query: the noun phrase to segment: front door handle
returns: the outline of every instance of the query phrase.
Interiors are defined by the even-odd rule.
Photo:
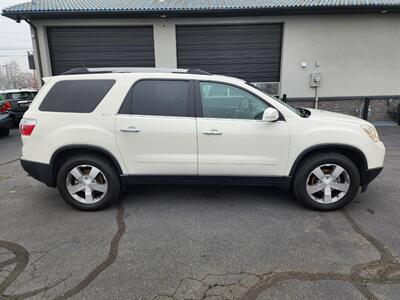
[[[203,134],[205,135],[222,135],[223,133],[216,129],[211,129],[207,131],[204,131]]]
[[[133,126],[129,126],[128,128],[124,129],[120,129],[121,132],[126,132],[139,133],[141,130]]]

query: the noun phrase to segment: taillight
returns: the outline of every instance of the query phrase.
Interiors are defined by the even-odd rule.
[[[30,119],[24,118],[20,121],[19,128],[21,135],[28,136],[30,136],[32,133],[37,123],[37,120],[35,119]]]
[[[10,111],[12,108],[10,102],[6,101],[2,103],[0,103],[0,112],[2,113]]]

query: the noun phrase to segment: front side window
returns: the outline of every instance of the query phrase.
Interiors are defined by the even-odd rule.
[[[266,103],[249,93],[239,88],[229,85],[210,82],[200,82],[200,89],[203,112],[203,116],[209,118],[243,119],[256,120],[261,120],[264,111],[268,106]]]
[[[39,109],[42,111],[59,112],[88,113],[92,112],[99,104],[115,83],[115,80],[110,80],[66,80],[57,82],[46,95],[41,104]]]
[[[251,83],[247,82],[246,83],[246,84],[252,87],[257,89],[259,91],[270,97],[274,98],[275,101],[279,102],[279,103],[287,108],[293,112],[300,116],[305,115],[297,108],[292,106],[287,103],[280,100],[278,96],[271,96],[274,94],[268,93],[265,90],[261,89],[255,85]]]
[[[132,90],[132,113],[138,115],[169,116],[174,116],[181,117],[190,116],[190,103],[191,99],[190,94],[189,81],[179,80],[142,80],[135,84]]]

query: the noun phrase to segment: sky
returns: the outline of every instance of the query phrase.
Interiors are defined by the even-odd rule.
[[[4,17],[0,15],[0,65],[3,65],[10,61],[15,60],[19,65],[22,71],[29,71],[27,56],[27,51],[32,49],[32,44],[30,31],[29,26],[26,22],[23,21],[19,24],[12,20],[8,18]],[[0,0],[0,11],[6,7],[25,2],[28,2],[28,0]]]

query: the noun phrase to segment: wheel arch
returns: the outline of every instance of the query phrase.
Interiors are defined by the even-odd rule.
[[[62,160],[66,158],[76,154],[95,154],[103,157],[110,161],[110,162],[115,168],[119,175],[123,175],[123,172],[120,164],[113,154],[109,151],[101,147],[97,146],[89,145],[77,144],[75,145],[71,145],[65,146],[60,148],[55,151],[51,158],[50,163],[53,167],[54,174],[56,174],[59,167],[60,167]]]
[[[344,155],[353,161],[357,167],[360,173],[361,177],[364,171],[368,169],[368,163],[366,158],[363,152],[359,149],[355,147],[347,145],[339,144],[322,144],[310,147],[301,152],[296,159],[293,164],[290,171],[289,176],[294,176],[301,162],[308,157],[313,154],[323,152],[336,152]]]

